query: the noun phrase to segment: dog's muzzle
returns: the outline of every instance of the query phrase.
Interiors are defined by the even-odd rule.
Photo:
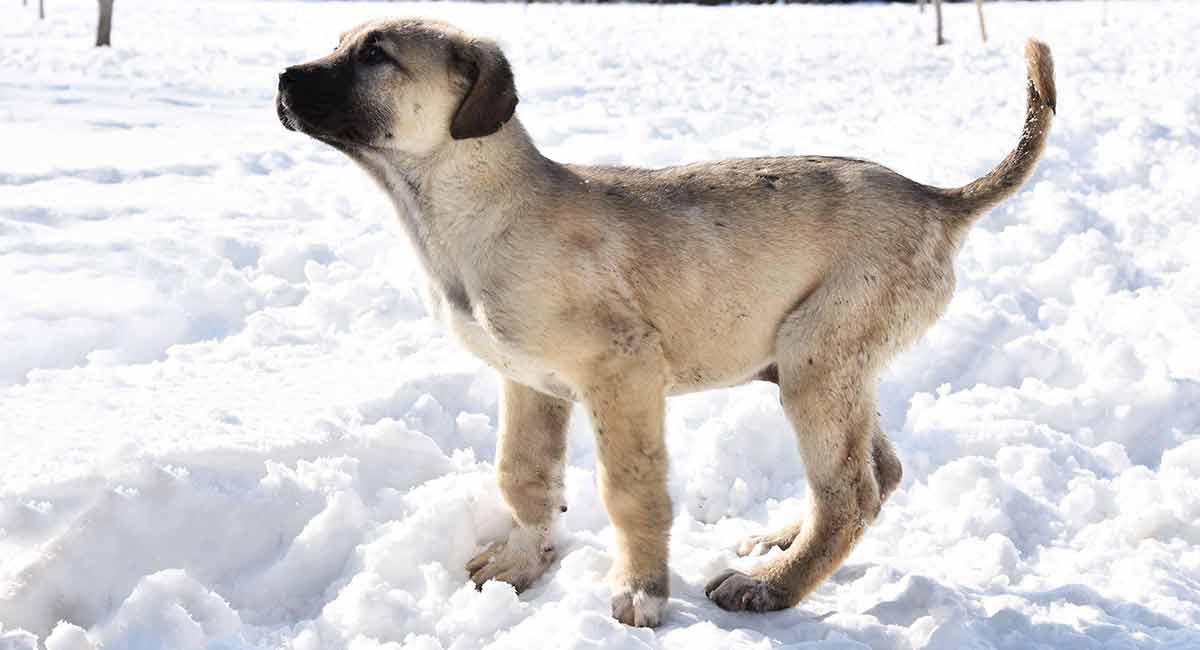
[[[300,131],[317,138],[332,138],[348,140],[358,133],[350,123],[347,101],[352,77],[338,66],[327,64],[323,65],[303,64],[290,67],[280,73],[277,98],[277,110],[281,123],[290,130]]]
[[[287,129],[291,131],[297,131],[299,126],[296,118],[291,111],[287,100],[288,90],[297,80],[298,74],[294,68],[288,68],[279,74],[278,86],[275,103],[278,117],[282,125]]]
[[[284,101],[283,93],[277,94],[275,103],[276,105],[278,119],[285,128],[290,131],[296,131],[298,130],[293,118]]]

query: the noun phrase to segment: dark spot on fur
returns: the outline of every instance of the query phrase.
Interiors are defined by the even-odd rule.
[[[726,227],[726,224],[723,222],[718,221],[714,224],[718,227]]]
[[[447,300],[454,309],[470,314],[472,310],[472,305],[464,287],[456,282],[443,287],[444,294]]]
[[[577,230],[571,232],[568,238],[569,243],[575,248],[582,252],[589,252],[597,248],[600,242],[600,238],[591,233]]]
[[[757,177],[760,183],[772,190],[779,190],[780,177],[776,175],[763,173],[758,173]]]

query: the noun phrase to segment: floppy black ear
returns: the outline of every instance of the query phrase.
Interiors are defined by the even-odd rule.
[[[454,54],[458,66],[469,84],[467,91],[451,122],[450,133],[455,140],[482,137],[496,133],[513,115],[518,101],[513,74],[507,59],[496,44],[489,41],[472,41],[456,48]]]

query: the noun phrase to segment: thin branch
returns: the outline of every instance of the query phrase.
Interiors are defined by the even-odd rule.
[[[983,42],[987,42],[987,33],[984,18],[982,0],[975,0],[978,16],[982,40]]]

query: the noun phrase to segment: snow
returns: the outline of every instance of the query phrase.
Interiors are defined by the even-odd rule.
[[[331,648],[1200,648],[1200,154],[1200,69],[1195,64],[1198,3],[988,3],[990,43],[979,44],[972,5],[946,7],[949,46],[932,48],[932,17],[911,6],[666,7],[120,0],[110,51],[90,48],[94,1],[56,0],[43,23],[14,1],[0,4],[0,558],[0,650]],[[796,520],[804,511],[804,474],[773,386],[758,384],[670,400],[673,595],[661,629],[624,628],[609,617],[612,529],[596,494],[593,445],[585,413],[573,419],[559,562],[524,595],[494,582],[475,592],[462,567],[481,545],[502,538],[511,524],[494,484],[496,377],[432,323],[417,296],[418,269],[381,194],[338,153],[279,127],[271,103],[277,70],[331,50],[340,31],[371,16],[429,14],[500,39],[516,68],[523,122],[550,157],[578,162],[659,165],[746,155],[833,154],[873,158],[925,183],[959,185],[987,171],[1015,142],[1024,104],[1022,40],[1035,35],[1051,44],[1058,64],[1059,116],[1035,180],[976,227],[958,259],[959,289],[946,315],[881,381],[881,413],[905,463],[904,483],[843,569],[796,609],[765,615],[726,614],[703,597],[704,580],[726,567],[754,564],[733,554],[741,538]]]

